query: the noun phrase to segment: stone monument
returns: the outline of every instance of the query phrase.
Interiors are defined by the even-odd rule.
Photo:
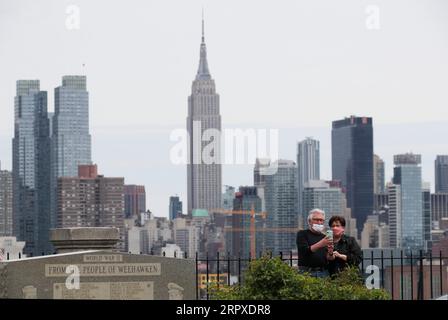
[[[118,229],[112,228],[70,228],[51,230],[51,239],[58,253],[52,255],[5,261],[0,263],[0,298],[31,299],[91,299],[114,300],[191,300],[196,298],[195,260],[190,259],[172,258],[148,255],[140,255],[117,252],[114,248],[119,238]]]

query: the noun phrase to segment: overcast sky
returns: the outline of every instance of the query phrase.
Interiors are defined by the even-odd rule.
[[[280,129],[280,157],[295,160],[296,142],[312,135],[321,141],[321,177],[331,179],[331,121],[353,115],[374,117],[374,151],[386,161],[387,179],[392,175],[392,158],[394,154],[412,151],[423,155],[423,179],[434,184],[434,159],[437,154],[448,154],[448,0],[308,0],[250,0],[152,0],[101,1],[97,0],[0,0],[0,159],[4,169],[11,169],[11,139],[13,135],[13,103],[16,79],[41,79],[41,89],[49,91],[49,111],[53,110],[53,91],[66,74],[86,74],[90,96],[90,120],[93,160],[105,176],[124,176],[128,184],[144,184],[147,189],[148,206],[156,215],[167,216],[169,195],[179,194],[186,205],[186,167],[170,164],[169,151],[173,144],[169,139],[171,130],[185,127],[187,112],[187,98],[198,66],[202,7],[205,12],[209,67],[220,95],[223,127]],[[223,168],[223,183],[236,186],[252,184],[252,166],[232,165]],[[73,14],[71,4],[79,8],[79,30],[70,18]]]

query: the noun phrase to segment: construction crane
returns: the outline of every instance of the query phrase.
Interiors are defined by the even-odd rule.
[[[211,212],[224,214],[237,215],[239,214],[244,215],[250,215],[250,225],[249,229],[250,233],[250,248],[251,258],[256,258],[256,254],[255,227],[255,217],[259,215],[262,219],[266,219],[266,212],[255,212],[254,206],[252,203],[251,208],[251,210],[234,210],[216,209],[210,210]],[[247,231],[247,229],[242,228],[239,230],[243,231]],[[225,230],[226,231],[233,228],[226,227]],[[236,233],[236,229],[232,229],[235,231]]]

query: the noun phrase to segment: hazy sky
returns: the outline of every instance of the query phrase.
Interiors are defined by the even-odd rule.
[[[409,151],[423,154],[423,178],[433,184],[433,162],[436,154],[448,154],[448,2],[444,0],[308,0],[245,1],[227,0],[130,0],[124,1],[0,0],[0,157],[2,168],[11,169],[11,139],[13,135],[13,103],[16,79],[41,79],[41,89],[49,91],[49,109],[53,110],[53,91],[66,74],[86,74],[90,96],[90,123],[92,138],[93,160],[105,176],[124,176],[129,184],[143,184],[147,187],[148,207],[157,215],[167,215],[169,195],[179,194],[186,205],[186,167],[170,164],[169,151],[173,144],[168,138],[172,129],[185,128],[187,112],[187,100],[198,65],[201,27],[201,7],[205,8],[207,45],[210,70],[220,95],[223,127],[280,129],[280,157],[295,160],[296,141],[312,136],[321,141],[321,177],[331,179],[331,121],[354,114],[374,117],[374,151],[386,161],[387,179],[392,175],[392,155]],[[252,184],[252,166],[224,166],[223,183],[237,186]],[[67,29],[67,7],[74,4],[80,11],[79,29]]]

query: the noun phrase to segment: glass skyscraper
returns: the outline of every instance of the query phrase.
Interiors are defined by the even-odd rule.
[[[285,229],[298,228],[299,219],[297,196],[298,198],[297,185],[297,166],[295,162],[288,160],[279,160],[270,167],[277,168],[277,172],[273,173],[266,169],[265,184],[266,182],[265,190],[266,212],[267,212],[266,223],[267,228],[273,232],[266,232],[266,250],[270,251],[276,255],[281,251],[285,253],[296,249],[296,233],[289,232]]]
[[[334,121],[332,125],[332,172],[333,180],[340,180],[343,188],[346,190],[347,206],[352,209],[352,217],[356,219],[358,232],[361,232],[368,215],[372,215],[374,202],[373,193],[374,186],[373,167],[373,135],[372,118],[351,116],[342,120]]]
[[[315,140],[311,138],[306,138],[306,139],[298,143],[297,150],[298,183],[298,208],[301,215],[306,215],[306,209],[304,209],[303,200],[303,195],[304,185],[311,180],[320,180],[320,148],[319,141]]]
[[[13,150],[13,231],[18,240],[27,242],[23,252],[28,255],[38,255],[50,252],[49,236],[50,200],[49,196],[50,172],[50,148],[49,125],[47,110],[47,92],[40,90],[39,80],[17,80],[15,103]]]
[[[91,137],[89,133],[89,96],[86,90],[86,76],[64,76],[62,80],[62,86],[55,88],[55,112],[53,118],[53,144],[55,160],[54,166],[56,177],[76,177],[78,173],[78,165],[83,164],[91,164]]]
[[[400,186],[401,218],[401,247],[410,250],[419,250],[424,248],[424,221],[422,187],[421,156],[416,154],[409,153],[394,156],[394,172],[393,183]]]
[[[171,196],[169,199],[169,219],[172,220],[173,220],[177,218],[181,218],[183,214],[183,210],[182,201],[181,202],[179,196]]]

